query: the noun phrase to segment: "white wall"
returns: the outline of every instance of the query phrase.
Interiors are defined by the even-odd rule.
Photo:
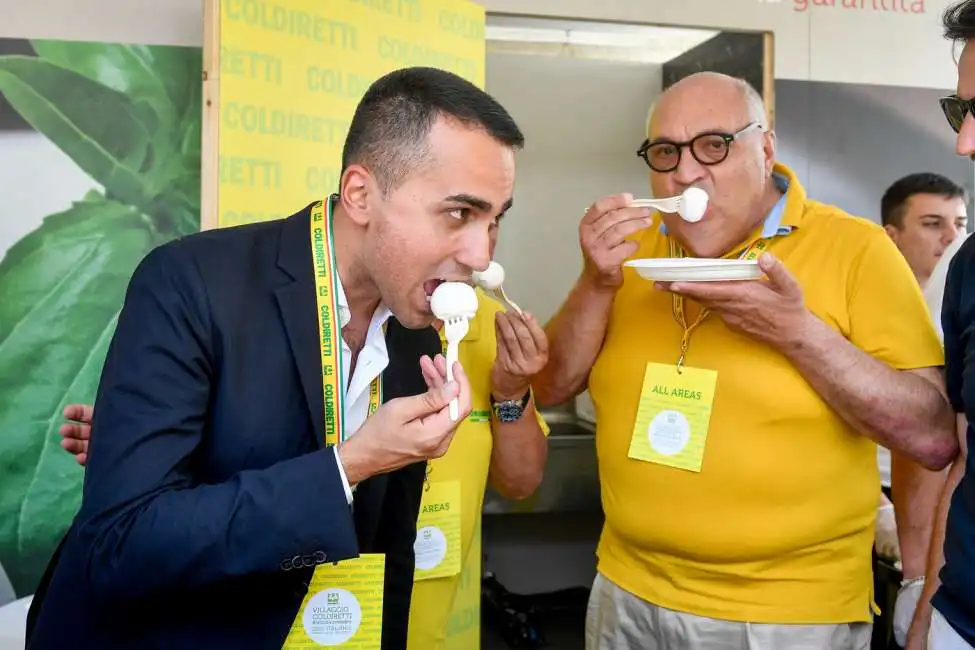
[[[203,0],[0,0],[0,37],[17,37],[72,40],[84,40],[169,45],[203,45]]]
[[[780,160],[794,168],[812,198],[841,206],[849,212],[879,222],[879,198],[891,183],[906,174],[925,171],[943,174],[973,191],[975,187],[971,160],[954,155],[954,134],[948,126],[937,101],[948,90],[778,80],[776,84],[777,129]]]
[[[881,3],[874,0],[814,1],[798,0],[631,0],[596,1],[591,0],[482,0],[489,12],[516,15],[530,15],[585,20],[596,20],[774,32],[775,74],[777,78],[874,84],[881,83],[937,88],[954,85],[951,46],[941,37],[940,14],[953,0],[910,0]]]
[[[541,56],[488,53],[486,88],[508,109],[526,135],[526,148],[518,156],[514,206],[500,228],[497,256],[507,271],[506,289],[510,289],[511,297],[544,321],[554,314],[582,269],[577,226],[585,209],[601,196],[627,191],[637,196],[649,196],[647,167],[635,154],[643,139],[646,110],[661,88],[661,69],[656,65]]]

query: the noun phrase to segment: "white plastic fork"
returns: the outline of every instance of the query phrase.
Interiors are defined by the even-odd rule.
[[[672,213],[678,213],[683,199],[681,195],[658,199],[635,199],[630,203],[634,207],[642,207],[653,208],[663,212]]]
[[[444,320],[444,334],[447,342],[446,361],[446,371],[448,383],[454,379],[453,366],[458,360],[458,350],[459,344],[467,334],[469,330],[469,319],[464,316],[455,316]],[[449,402],[449,414],[451,421],[456,422],[459,417],[459,405],[456,397]]]
[[[521,316],[525,314],[518,305],[508,297],[504,290],[503,285],[499,285],[493,292],[495,296],[499,298]]]

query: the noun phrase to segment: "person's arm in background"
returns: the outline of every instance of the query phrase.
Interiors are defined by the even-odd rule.
[[[948,512],[954,492],[964,476],[967,459],[967,436],[968,422],[965,415],[959,414],[957,418],[957,426],[960,448],[960,453],[949,469],[936,511],[923,590],[918,601],[905,646],[905,650],[922,650],[925,646],[932,615],[931,601],[941,584],[939,574],[944,562],[944,544]]]
[[[548,358],[548,346],[545,334],[533,316],[527,312],[522,316],[514,312],[505,313],[500,311],[495,314],[495,333],[497,352],[491,373],[492,399],[500,402],[508,400],[519,401],[528,396],[528,403],[520,418],[513,422],[501,422],[494,412],[491,416],[493,443],[489,474],[489,484],[502,495],[511,499],[521,499],[530,496],[541,483],[548,450],[544,422],[535,407],[531,384],[533,375],[543,368]]]
[[[901,648],[905,645],[910,626],[923,592],[925,581],[925,571],[928,560],[936,515],[949,470],[934,472],[925,469],[915,462],[897,453],[891,453],[891,485],[896,534],[901,560],[902,581],[896,597],[892,625],[895,640]],[[883,513],[878,518],[878,536],[880,523],[887,513]]]
[[[587,210],[580,224],[580,242],[584,258],[583,272],[562,307],[545,328],[549,343],[549,359],[547,365],[532,379],[536,403],[542,407],[555,406],[575,397],[585,389],[591,369],[603,344],[615,295],[622,282],[622,262],[638,250],[638,243],[629,238],[652,224],[649,209],[628,207],[632,195],[624,194],[603,198]]]
[[[587,384],[590,371],[602,346],[608,326],[609,317],[615,295],[615,289],[601,285],[587,274],[583,273],[559,311],[547,325],[545,331],[550,342],[550,354],[548,363],[533,381],[536,403],[542,407],[555,406],[566,402],[583,392]]]
[[[907,581],[924,576],[936,512],[949,470],[930,471],[900,453],[891,452],[891,493],[896,521],[903,577]]]
[[[940,586],[939,572],[944,563],[944,544],[948,513],[953,493],[965,474],[968,450],[967,441],[968,424],[962,393],[966,348],[964,339],[969,325],[962,317],[959,294],[966,281],[966,268],[970,263],[966,245],[953,259],[949,268],[943,300],[941,317],[944,341],[946,391],[952,407],[956,414],[956,433],[959,445],[959,453],[950,468],[942,491],[935,516],[923,589],[916,607],[905,646],[906,650],[921,650],[925,648],[932,615],[931,600]]]

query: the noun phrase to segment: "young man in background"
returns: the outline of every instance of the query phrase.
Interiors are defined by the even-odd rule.
[[[954,240],[966,232],[968,218],[967,211],[967,193],[964,188],[945,176],[933,173],[915,173],[903,177],[894,182],[884,193],[881,200],[881,224],[904,256],[922,288],[926,285],[937,263]]]

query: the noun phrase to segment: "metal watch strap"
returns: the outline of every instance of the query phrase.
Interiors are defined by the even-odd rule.
[[[520,419],[528,405],[531,397],[531,392],[530,388],[520,400],[497,400],[494,395],[491,395],[492,405],[493,412],[500,422],[505,423],[511,423]]]

